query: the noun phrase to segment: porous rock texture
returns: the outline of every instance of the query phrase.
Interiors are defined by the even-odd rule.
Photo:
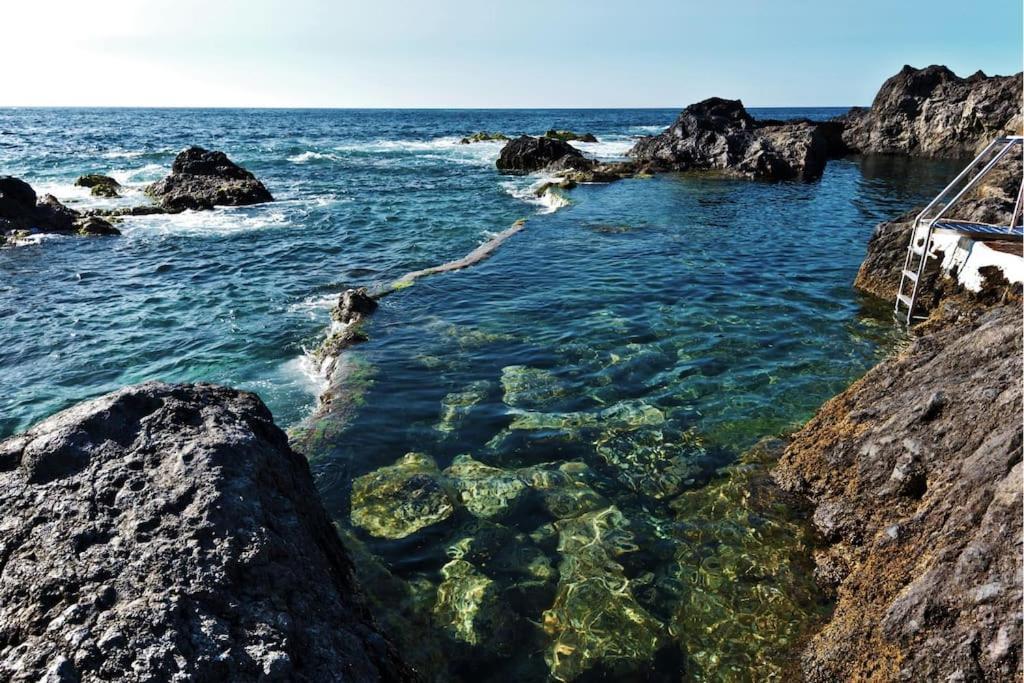
[[[776,121],[758,123],[752,118],[739,100],[710,98],[686,108],[669,128],[659,135],[641,138],[628,153],[631,158],[656,170],[689,171],[718,171],[725,174],[754,179],[773,180],[795,179],[812,180],[821,176],[829,156],[833,154],[831,139],[821,124],[805,121],[782,122]]]
[[[934,65],[919,70],[908,65],[883,84],[869,109],[856,108],[842,118],[844,125],[843,142],[854,152],[957,158],[973,156],[979,148],[998,135],[1008,132],[1019,132],[1021,127],[1022,74],[989,77],[980,71],[966,78],[959,77],[945,66]]]
[[[321,503],[304,457],[292,451],[267,409],[255,395],[217,386],[146,383],[82,403],[0,443],[0,525],[0,679],[16,681],[188,681],[253,680],[358,681],[407,680],[413,677],[388,641],[377,630],[354,581],[351,564]]]
[[[146,192],[159,201],[161,208],[171,212],[190,210],[206,210],[218,206],[242,206],[273,201],[273,197],[263,184],[250,172],[231,161],[223,152],[206,150],[196,145],[179,153],[173,162],[171,174],[162,180],[148,186]]]
[[[945,299],[905,352],[877,366],[853,386],[826,404],[794,438],[774,472],[782,487],[808,495],[816,506],[813,520],[829,544],[817,557],[819,579],[836,589],[838,600],[832,619],[804,650],[801,664],[809,681],[878,680],[1018,681],[1021,676],[1022,409],[1021,302],[988,308],[968,299],[952,297]]]

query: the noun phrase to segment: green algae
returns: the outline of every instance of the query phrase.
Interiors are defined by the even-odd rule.
[[[514,365],[501,368],[501,383],[503,390],[503,399],[506,404],[512,407],[526,409],[541,409],[563,397],[568,393],[567,387],[550,370],[522,365]]]
[[[448,393],[441,401],[441,414],[440,421],[434,429],[443,433],[448,434],[456,430],[475,405],[485,400],[492,384],[482,380],[471,383],[464,391]]]
[[[676,438],[666,438],[661,429],[644,428],[631,431],[609,430],[596,441],[596,452],[615,473],[616,478],[631,490],[656,499],[670,498],[680,492],[684,487],[692,485],[703,470],[700,460],[707,454],[701,441],[691,430]]]
[[[521,501],[528,487],[527,483],[514,472],[486,465],[467,455],[456,456],[451,465],[444,473],[452,481],[462,503],[470,513],[477,517],[488,519],[503,517],[513,511],[517,503]]]
[[[380,538],[400,539],[424,528],[447,520],[456,510],[446,481],[431,457],[418,453],[408,453],[393,465],[384,467],[356,479],[353,483],[351,501],[351,522]]]

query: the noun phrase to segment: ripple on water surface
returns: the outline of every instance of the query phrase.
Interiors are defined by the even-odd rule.
[[[38,246],[0,250],[0,436],[82,399],[143,379],[214,381],[257,390],[283,425],[297,425],[311,412],[323,382],[303,359],[325,332],[331,300],[345,287],[387,284],[404,273],[460,257],[523,216],[527,227],[473,269],[430,277],[387,298],[365,329],[371,339],[345,357],[343,420],[303,432],[321,489],[385,624],[397,633],[409,657],[439,679],[544,680],[615,679],[634,674],[728,680],[785,677],[789,649],[825,611],[811,582],[807,530],[770,489],[760,448],[738,460],[761,439],[793,427],[872,364],[894,341],[892,324],[849,288],[873,224],[924,199],[943,182],[944,166],[876,160],[833,161],[819,184],[766,184],[677,176],[577,187],[564,207],[531,203],[536,177],[501,177],[492,168],[499,144],[458,145],[459,137],[475,130],[537,133],[554,128],[593,132],[603,141],[587,151],[612,157],[674,117],[672,111],[398,112],[90,111],[2,110],[0,116],[0,166],[83,208],[97,201],[72,186],[82,172],[114,173],[132,201],[170,165],[175,150],[194,143],[220,147],[263,179],[279,201],[267,206],[126,219],[123,239],[55,239]]]

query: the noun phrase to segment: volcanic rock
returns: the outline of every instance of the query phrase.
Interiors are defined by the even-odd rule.
[[[204,210],[219,206],[241,206],[273,201],[273,197],[261,182],[250,172],[234,163],[222,152],[208,150],[193,146],[178,154],[173,163],[171,175],[145,188],[147,193],[159,201],[161,207],[172,212],[187,210]]]
[[[353,577],[352,566],[319,499],[305,458],[293,451],[256,395],[214,386],[150,383],[124,389],[73,407],[0,444],[3,580],[0,584],[0,678],[12,681],[65,680],[240,680],[357,681],[410,680],[413,676],[374,624]]]
[[[496,163],[499,170],[530,173],[543,169],[553,162],[567,157],[575,159],[585,160],[580,151],[563,141],[544,137],[538,138],[524,135],[509,142],[502,148],[499,158]]]

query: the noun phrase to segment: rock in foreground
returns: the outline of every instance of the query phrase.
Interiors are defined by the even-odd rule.
[[[869,109],[855,109],[844,117],[843,141],[850,149],[863,153],[901,154],[952,158],[973,156],[979,148],[998,135],[1008,132],[1019,133],[1021,127],[1022,75],[989,77],[980,71],[967,78],[960,78],[945,66],[933,66],[922,69],[906,66],[883,84]]]
[[[831,153],[829,137],[822,129],[821,125],[806,121],[758,123],[749,115],[740,101],[711,98],[687,107],[672,126],[661,134],[639,140],[629,153],[630,157],[657,170],[686,171],[696,170],[713,171],[752,179],[779,180],[791,179],[812,180],[820,177]]]
[[[830,623],[805,647],[803,669],[808,681],[867,680],[1020,681],[1021,660],[1022,409],[1021,310],[1019,302],[990,309],[948,298],[906,353],[885,362],[826,405],[794,438],[775,474],[784,487],[808,494],[816,505],[813,521],[831,545],[817,556],[819,578],[837,589],[838,603]]]
[[[0,584],[0,679],[18,681],[59,680],[253,680],[369,681],[410,679],[411,675],[387,640],[379,634],[358,593],[349,560],[321,504],[305,459],[293,451],[257,396],[216,386],[148,383],[77,405],[0,444],[0,470],[3,566]]]
[[[172,212],[187,210],[206,210],[218,206],[242,206],[273,201],[271,194],[252,173],[234,163],[222,152],[208,150],[193,146],[178,154],[173,163],[171,175],[147,187],[146,192],[159,201],[162,208]]]

